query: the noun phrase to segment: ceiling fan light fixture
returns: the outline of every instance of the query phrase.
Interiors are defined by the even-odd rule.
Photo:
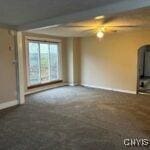
[[[97,37],[99,38],[103,38],[104,34],[104,32],[100,31],[97,32]]]
[[[93,19],[97,20],[105,18],[106,17],[102,15],[101,16],[97,16]]]

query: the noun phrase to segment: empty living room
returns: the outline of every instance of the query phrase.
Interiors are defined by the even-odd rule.
[[[150,0],[88,0],[84,1],[78,0],[6,0],[0,2],[0,106],[0,150],[150,150]]]

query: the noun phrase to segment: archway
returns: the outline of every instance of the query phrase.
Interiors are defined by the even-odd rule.
[[[137,91],[143,93],[150,93],[150,45],[146,45],[142,46],[140,49],[139,47],[138,54],[138,80]]]

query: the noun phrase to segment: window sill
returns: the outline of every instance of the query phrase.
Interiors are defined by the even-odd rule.
[[[66,86],[69,84],[65,82],[64,84],[64,82],[60,82],[60,83],[53,84],[42,86],[35,88],[31,89],[27,89],[25,92],[25,95],[28,95],[41,92],[44,91],[56,88]]]
[[[40,84],[29,86],[28,85],[27,89],[32,89],[45,86],[54,84],[58,83],[62,83],[64,81],[62,80],[58,80],[49,82],[41,84]]]

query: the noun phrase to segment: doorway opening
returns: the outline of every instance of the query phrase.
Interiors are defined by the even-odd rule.
[[[138,84],[137,89],[138,93],[145,93],[150,94],[150,45],[145,45],[141,47],[138,51]]]

